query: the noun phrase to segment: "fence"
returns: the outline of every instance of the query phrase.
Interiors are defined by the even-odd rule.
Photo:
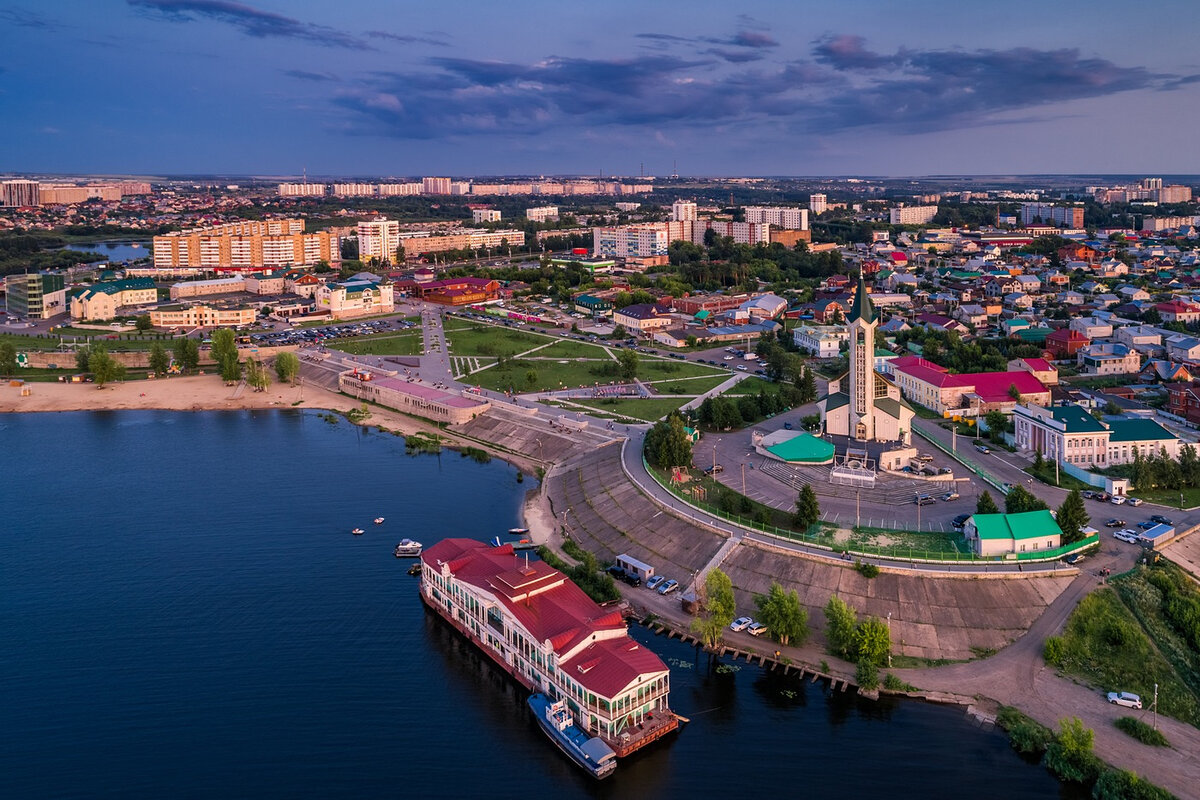
[[[1106,488],[1106,479],[1102,476],[1093,473],[1071,464],[1064,462],[1059,462],[1059,468],[1064,474],[1069,475],[1090,485],[1100,488]]]
[[[954,550],[929,550],[899,546],[876,546],[859,543],[839,542],[818,523],[803,531],[783,529],[730,513],[679,490],[650,466],[643,453],[643,465],[654,481],[683,503],[697,510],[745,529],[830,552],[845,552],[853,556],[865,556],[898,561],[944,564],[958,563],[986,565],[1012,563],[1013,559],[1002,556],[986,557]],[[1094,534],[1087,540],[1056,549],[1017,555],[1017,561],[1050,561],[1085,548],[1099,540]],[[723,486],[722,491],[733,491]]]

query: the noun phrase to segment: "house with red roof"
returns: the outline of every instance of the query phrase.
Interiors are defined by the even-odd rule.
[[[1192,304],[1177,300],[1155,304],[1154,308],[1159,314],[1163,323],[1177,322],[1188,324],[1200,321],[1200,307]]]
[[[1007,364],[1009,371],[1027,371],[1040,381],[1045,386],[1051,386],[1059,384],[1059,372],[1056,366],[1043,358],[1019,358],[1010,360]]]
[[[422,600],[506,672],[529,690],[546,693],[552,701],[565,700],[579,727],[604,740],[621,758],[678,728],[678,717],[669,709],[669,670],[656,654],[631,638],[620,610],[600,607],[563,573],[541,561],[519,556],[509,544],[494,548],[473,539],[446,539],[424,550],[421,556],[420,592]]]
[[[1018,402],[1027,402],[1049,406],[1052,394],[1031,372],[1020,370],[997,372],[950,374],[947,368],[925,359],[908,356],[891,360],[891,367],[895,382],[905,399],[918,403],[944,415],[958,413],[974,416],[996,409],[1009,414]]]
[[[1090,339],[1079,331],[1069,328],[1063,328],[1053,332],[1046,337],[1046,348],[1058,359],[1073,358],[1077,351],[1090,344]]]

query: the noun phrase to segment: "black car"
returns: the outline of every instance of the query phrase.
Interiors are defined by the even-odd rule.
[[[1116,518],[1111,518],[1105,522],[1105,527],[1115,528],[1119,528],[1123,527],[1127,524],[1124,520]]]
[[[1155,514],[1150,517],[1150,521],[1160,524],[1169,526],[1173,525],[1172,520],[1164,516],[1159,514]]]
[[[952,521],[952,526],[955,528],[962,528],[965,524],[966,521],[970,518],[971,514],[958,514]]]

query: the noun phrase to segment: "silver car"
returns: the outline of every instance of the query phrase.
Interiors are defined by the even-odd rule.
[[[1142,702],[1139,695],[1127,692],[1108,692],[1107,697],[1109,703],[1140,710],[1142,707]]]

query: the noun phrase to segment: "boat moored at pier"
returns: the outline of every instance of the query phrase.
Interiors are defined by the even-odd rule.
[[[496,548],[472,539],[445,539],[422,552],[420,590],[422,600],[494,661],[499,667],[532,692],[544,694],[550,703],[564,702],[579,729],[589,737],[601,739],[620,759],[679,729],[680,718],[668,707],[670,671],[657,655],[631,638],[619,609],[600,607],[562,573],[543,562],[517,554],[509,543]]]
[[[538,693],[530,697],[527,701],[543,731],[572,761],[598,779],[605,779],[617,768],[615,753],[601,738],[590,736],[578,727],[564,701],[551,702],[544,694]]]

